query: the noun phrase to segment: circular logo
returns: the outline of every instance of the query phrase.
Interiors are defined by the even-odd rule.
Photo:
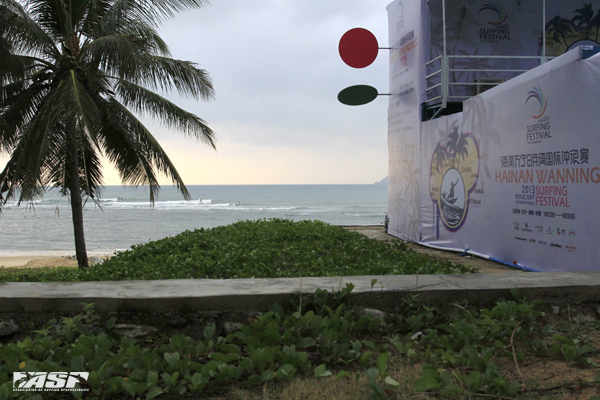
[[[507,18],[507,14],[504,8],[500,3],[494,2],[490,2],[483,5],[480,9],[478,13],[480,13],[485,10],[491,10],[497,15],[497,19],[492,21],[487,21],[491,25],[499,25],[505,22]]]
[[[599,43],[595,41],[587,39],[583,39],[573,42],[567,49],[567,51],[579,46],[598,46]]]
[[[456,168],[452,168],[447,170],[442,180],[440,195],[442,216],[445,223],[450,229],[457,228],[460,224],[463,217],[466,201],[465,187],[462,176]]]

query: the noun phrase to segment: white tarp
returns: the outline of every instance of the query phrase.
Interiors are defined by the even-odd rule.
[[[420,209],[420,161],[419,156],[420,104],[425,98],[425,64],[428,54],[428,36],[426,12],[426,0],[396,0],[387,7],[389,20],[389,43],[393,49],[390,54],[390,100],[388,113],[389,185],[388,213],[389,221],[389,233],[414,241],[419,241]]]
[[[597,243],[600,214],[597,210],[597,200],[600,196],[600,137],[597,119],[600,111],[596,98],[600,92],[600,55],[580,60],[580,47],[562,56],[465,102],[462,113],[422,123],[421,137],[423,168],[421,189],[422,241],[447,248],[465,249],[538,270],[597,270],[600,266],[600,247]]]

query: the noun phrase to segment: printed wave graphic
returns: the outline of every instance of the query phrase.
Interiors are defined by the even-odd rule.
[[[491,25],[499,25],[505,22],[508,16],[504,8],[500,3],[496,2],[491,2],[483,5],[480,9],[478,13],[486,10],[490,10],[496,13],[498,17],[496,21],[487,21]]]
[[[546,110],[547,106],[547,100],[541,88],[539,86],[535,87],[532,87],[532,90],[528,92],[527,97],[525,104],[527,104],[530,99],[534,99],[538,101],[539,105],[539,111],[538,115],[532,115],[533,118],[537,119],[541,118],[544,114]]]

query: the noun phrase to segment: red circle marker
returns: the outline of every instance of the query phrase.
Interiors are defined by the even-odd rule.
[[[346,64],[354,68],[363,68],[368,66],[376,59],[379,48],[376,37],[369,31],[363,28],[354,28],[345,33],[340,40],[339,47],[339,52],[342,59]]]

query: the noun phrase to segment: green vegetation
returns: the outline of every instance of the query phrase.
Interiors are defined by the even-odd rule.
[[[91,305],[84,305],[84,312],[75,317],[49,321],[42,329],[34,331],[29,327],[30,335],[0,347],[0,392],[0,400],[34,398],[31,392],[13,392],[12,372],[89,371],[90,377],[80,386],[89,389],[84,398],[98,399],[117,398],[168,398],[172,396],[202,394],[203,398],[219,399],[290,398],[280,394],[288,388],[304,393],[307,398],[319,398],[320,382],[340,391],[351,389],[342,398],[380,400],[410,398],[477,398],[522,399],[559,398],[573,386],[584,396],[585,388],[595,390],[599,382],[593,379],[597,353],[585,331],[599,326],[579,325],[569,320],[548,326],[536,300],[530,304],[513,292],[514,300],[499,299],[492,309],[469,309],[457,305],[443,310],[420,303],[416,296],[401,302],[396,314],[386,316],[386,321],[362,314],[350,304],[352,285],[337,293],[320,290],[312,296],[304,295],[305,304],[297,304],[296,311],[286,311],[276,304],[271,311],[250,320],[236,332],[220,337],[214,325],[207,325],[195,339],[178,334],[171,337],[159,336],[141,341],[120,337],[111,331],[116,321],[114,316],[101,324]],[[535,359],[547,373],[547,362],[560,363],[561,384],[527,379]],[[54,398],[82,398],[83,392],[43,394]],[[583,379],[586,370],[592,371],[592,379]]]
[[[210,229],[202,229],[184,232],[176,236],[135,246],[130,250],[119,253],[103,263],[84,270],[70,268],[29,270],[25,269],[9,269],[0,272],[0,281],[93,281],[210,278],[258,278],[413,274],[450,274],[476,272],[471,268],[435,259],[414,252],[401,242],[385,243],[368,238],[364,235],[318,221],[295,221],[280,219],[245,221]]]

